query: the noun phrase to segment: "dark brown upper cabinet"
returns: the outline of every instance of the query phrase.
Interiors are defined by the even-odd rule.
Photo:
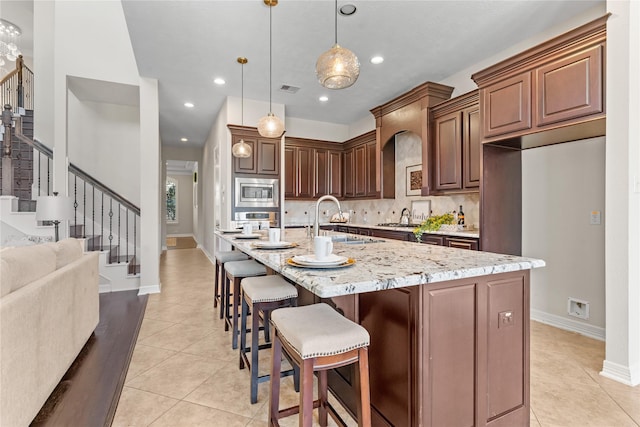
[[[330,194],[336,197],[342,197],[342,146],[334,143],[323,141],[300,138],[286,137],[285,142],[285,160],[284,164],[285,172],[285,199],[314,199],[326,194]]]
[[[431,194],[439,194],[443,193],[477,191],[479,186],[481,165],[480,119],[478,99],[478,91],[476,90],[444,102],[432,108],[430,113],[431,117],[432,138],[430,164],[430,169],[432,173]]]
[[[350,140],[344,143],[344,198],[375,198],[379,197],[379,193],[376,188],[378,176],[380,169],[377,162],[378,157],[377,153],[376,132],[371,131]]]
[[[476,73],[472,77],[480,89],[480,103],[482,122],[482,142],[522,149],[605,135],[605,76],[606,22],[609,14],[595,20]]]
[[[256,128],[232,125],[227,125],[232,135],[232,144],[238,143],[242,138],[252,148],[252,155],[247,158],[233,158],[234,169],[234,174],[271,175],[279,176],[280,170],[280,138],[265,138],[259,135]]]

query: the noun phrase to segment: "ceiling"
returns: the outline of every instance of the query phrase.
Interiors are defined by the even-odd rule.
[[[356,53],[361,63],[360,77],[352,87],[341,90],[324,89],[316,80],[315,63],[318,56],[332,46],[334,39],[334,2],[330,0],[281,0],[273,10],[272,103],[284,104],[287,118],[292,117],[348,125],[369,115],[369,110],[426,81],[438,81],[604,2],[600,0],[539,1],[535,0],[501,1],[338,0],[338,8],[348,3],[357,6],[357,12],[349,17],[338,15],[338,43]],[[159,79],[160,135],[164,145],[187,146],[203,146],[226,96],[241,97],[241,66],[235,61],[239,55],[250,59],[245,66],[244,98],[269,102],[269,8],[260,0],[159,1],[123,0],[122,5],[140,75]],[[378,66],[368,62],[373,55],[382,55],[385,61]],[[282,84],[301,88],[294,94],[280,91]],[[227,83],[221,87],[212,82],[215,77],[223,77]],[[322,94],[330,98],[325,104],[317,100]],[[2,1],[4,19],[6,3],[31,3]],[[183,105],[191,101],[195,106],[189,109]],[[190,141],[184,143],[179,140],[184,137]]]

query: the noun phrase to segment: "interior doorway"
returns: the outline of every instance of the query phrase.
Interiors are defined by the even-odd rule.
[[[198,227],[198,162],[187,160],[165,160],[165,179],[163,211],[164,235],[163,249],[188,248],[197,246],[196,236]]]

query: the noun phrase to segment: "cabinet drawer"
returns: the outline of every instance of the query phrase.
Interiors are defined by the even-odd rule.
[[[447,237],[445,240],[445,245],[449,247],[472,250],[478,250],[479,246],[478,244],[478,240],[474,239],[458,238]]]
[[[443,246],[444,244],[444,238],[443,236],[424,234],[422,236],[422,243]]]

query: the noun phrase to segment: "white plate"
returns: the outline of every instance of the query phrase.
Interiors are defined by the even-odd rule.
[[[226,234],[233,234],[242,233],[243,230],[241,229],[219,229],[220,232]]]
[[[338,265],[344,263],[349,259],[346,257],[332,254],[321,260],[316,259],[315,255],[311,254],[312,255],[302,255],[294,256],[292,259],[294,263],[302,265],[315,266],[319,266]]]
[[[235,239],[258,239],[262,236],[259,234],[237,234],[239,235],[235,236]]]
[[[253,246],[260,249],[279,249],[292,248],[297,246],[297,244],[292,242],[281,241],[277,242],[262,241],[260,242],[253,243]]]
[[[288,265],[301,268],[320,269],[330,269],[347,267],[351,266],[355,264],[355,260],[352,258],[347,258],[345,262],[337,264],[321,264],[305,265],[297,263],[290,258],[285,261]]]

